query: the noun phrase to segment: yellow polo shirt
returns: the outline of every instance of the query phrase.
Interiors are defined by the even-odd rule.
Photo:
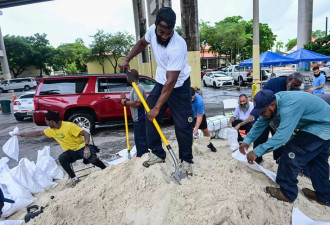
[[[50,127],[45,130],[44,129],[44,134],[49,138],[53,138],[59,143],[63,150],[63,151],[72,150],[76,151],[84,147],[85,146],[85,142],[83,136],[79,135],[80,133],[83,129],[78,126],[74,123],[70,122],[62,121],[61,127],[58,129],[54,128],[50,128]]]

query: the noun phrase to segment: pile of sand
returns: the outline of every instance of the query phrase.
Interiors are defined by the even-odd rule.
[[[292,204],[278,201],[268,196],[264,191],[265,186],[275,185],[266,175],[253,171],[231,157],[231,152],[226,141],[214,140],[213,144],[219,149],[217,153],[210,152],[207,148],[200,145],[195,145],[194,154],[194,167],[195,175],[190,179],[183,180],[181,185],[176,184],[168,177],[173,170],[172,161],[169,154],[166,163],[153,166],[145,169],[141,164],[147,157],[127,161],[121,165],[113,166],[102,171],[95,171],[74,188],[63,189],[63,185],[42,193],[38,198],[37,205],[47,205],[43,214],[32,220],[29,224],[71,224],[97,225],[120,224],[220,224],[291,224],[292,208],[297,207],[308,216],[315,220],[330,221],[329,208],[310,201],[300,192],[297,200]],[[264,167],[272,171],[276,172],[277,167],[270,154],[265,157]],[[299,176],[299,188],[306,187],[311,188],[311,183],[309,179]],[[177,149],[176,145],[172,144],[173,149]],[[54,195],[54,199],[50,199],[50,195]]]

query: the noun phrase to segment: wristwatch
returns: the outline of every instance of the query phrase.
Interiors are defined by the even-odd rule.
[[[89,148],[90,144],[85,144],[85,148],[87,145]]]

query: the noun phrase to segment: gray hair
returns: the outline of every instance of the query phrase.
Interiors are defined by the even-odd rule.
[[[303,78],[302,74],[298,72],[295,72],[291,74],[287,77],[290,78],[293,80],[299,80],[302,84],[303,82]]]

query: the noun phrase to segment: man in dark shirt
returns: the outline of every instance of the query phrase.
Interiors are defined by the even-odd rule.
[[[282,91],[292,91],[299,90],[300,87],[303,82],[303,77],[299,72],[295,72],[286,77],[282,77],[274,78],[270,79],[264,86],[263,89],[267,89],[272,91],[275,93],[274,94],[279,92]],[[273,136],[274,135],[277,127],[279,126],[279,122],[280,122],[279,118],[275,118],[273,122],[269,126],[268,125],[264,131],[254,143],[253,147],[255,148],[259,145],[265,143],[268,139],[269,132],[271,132]],[[281,152],[281,149],[273,151],[273,156],[274,160],[278,160],[280,157],[282,151]],[[261,163],[263,161],[262,157],[263,156],[259,157],[255,160],[257,163]],[[255,118],[256,122],[257,118]]]

